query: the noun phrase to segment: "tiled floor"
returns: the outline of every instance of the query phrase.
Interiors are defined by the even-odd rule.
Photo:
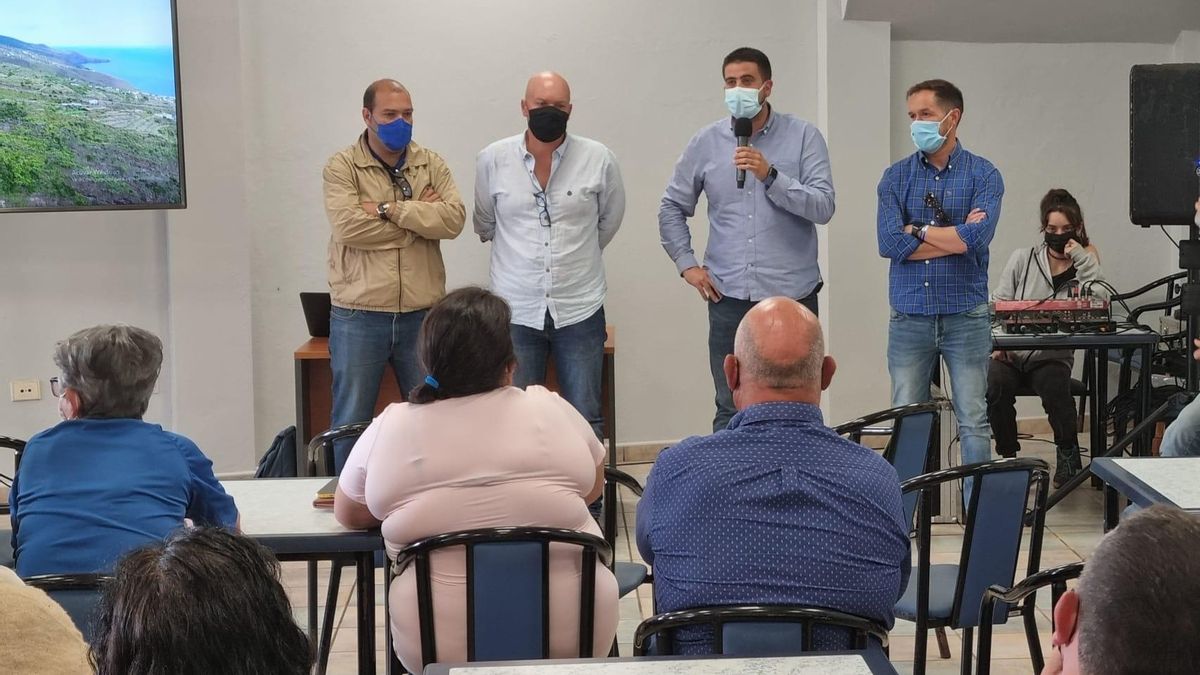
[[[1085,483],[1048,513],[1041,565],[1043,569],[1086,559],[1102,534],[1102,493]],[[356,622],[352,575],[343,575],[329,669],[329,673],[356,673]],[[996,628],[993,649],[992,672],[998,675],[1031,672],[1028,650],[1020,621],[1013,620]],[[651,615],[651,586],[643,586],[634,593],[621,600],[618,638],[621,654],[630,655],[633,631],[642,619]],[[934,526],[933,563],[957,562],[962,540],[962,527],[952,524]],[[617,541],[617,560],[640,560],[636,547],[631,543],[637,498],[622,490],[622,519]],[[898,620],[891,636],[891,652],[893,662],[901,673],[911,673],[914,624]],[[294,605],[298,623],[305,626],[307,601],[305,567],[302,563],[284,564],[284,581]],[[936,641],[930,635],[927,673],[959,673],[961,636],[956,630],[950,637],[951,659],[938,659]],[[1041,629],[1043,650],[1049,650],[1049,593],[1039,593],[1038,598],[1038,624]],[[383,672],[382,572],[378,572],[376,583],[377,608],[376,637],[380,661],[379,672]],[[1054,464],[1054,449],[1051,443],[1029,441],[1023,443],[1022,456],[1040,457]],[[629,464],[621,467],[643,482],[651,464]],[[328,575],[326,566],[322,564],[320,576],[320,596],[323,602]],[[1079,440],[1086,445],[1086,435]],[[1023,556],[1019,565],[1026,565]]]

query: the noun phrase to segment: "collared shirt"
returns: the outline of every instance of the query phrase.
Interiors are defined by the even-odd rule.
[[[811,404],[782,402],[753,405],[734,416],[728,428],[710,436],[689,438],[661,453],[650,474],[637,510],[637,543],[643,559],[653,565],[657,611],[664,612],[709,605],[766,604],[800,604],[834,609],[873,619],[891,627],[894,621],[893,608],[905,588],[910,569],[908,529],[903,521],[900,486],[896,471],[878,454],[839,436],[824,425],[820,408]],[[686,654],[707,649],[701,633],[678,636]]]
[[[939,170],[919,151],[889,167],[884,173],[878,187],[877,237],[880,256],[891,259],[889,275],[889,300],[892,308],[901,313],[930,316],[961,313],[988,301],[988,247],[999,219],[1004,187],[1000,173],[989,161],[969,152],[959,143],[950,156],[945,169]],[[948,220],[967,247],[966,253],[925,260],[907,260],[921,243],[904,231],[905,224],[936,224],[935,208],[925,204],[929,193],[937,197]],[[983,221],[971,224],[964,222],[972,209],[980,209],[988,215]]]
[[[162,540],[190,517],[198,524],[234,528],[238,514],[234,502],[214,476],[211,462],[190,439],[137,419],[82,419],[65,421],[29,439],[10,498],[17,573],[24,577],[40,574],[110,572],[121,557],[133,549]]]
[[[799,298],[807,296],[822,282],[817,260],[817,235],[814,223],[826,224],[834,214],[834,192],[826,142],[816,127],[798,118],[771,110],[763,128],[750,141],[776,169],[779,175],[768,188],[748,171],[743,189],[737,189],[733,156],[737,146],[730,117],[707,126],[693,137],[677,163],[674,174],[662,198],[658,217],[661,242],[679,272],[698,265],[687,221],[694,213],[701,192],[705,193],[708,204],[709,235],[703,261],[721,294],[744,300],[758,300],[777,295]]]
[[[535,159],[526,147],[524,133],[494,142],[478,154],[475,187],[474,227],[482,242],[492,241],[491,282],[493,290],[510,304],[513,324],[543,330],[548,312],[557,328],[572,325],[591,317],[604,303],[606,285],[601,250],[610,242],[621,224],[625,207],[624,186],[614,154],[597,141],[569,134],[553,153],[550,176],[544,189],[534,176]]]

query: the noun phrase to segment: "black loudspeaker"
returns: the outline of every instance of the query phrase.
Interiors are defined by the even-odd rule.
[[[1195,203],[1200,192],[1200,64],[1171,64],[1167,65],[1138,65],[1131,68],[1130,79],[1130,219],[1135,224],[1144,226],[1165,225],[1193,225],[1195,217]]]

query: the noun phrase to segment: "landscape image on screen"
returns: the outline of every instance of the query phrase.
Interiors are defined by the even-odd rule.
[[[184,202],[172,0],[0,0],[0,210],[148,207],[153,208],[182,207]]]

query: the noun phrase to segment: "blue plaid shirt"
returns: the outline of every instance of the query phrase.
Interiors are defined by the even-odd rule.
[[[891,259],[889,275],[889,299],[891,307],[899,312],[917,315],[945,315],[963,312],[988,301],[988,247],[999,219],[1004,187],[1000,173],[989,161],[965,150],[960,143],[951,154],[946,167],[939,171],[920,151],[888,167],[878,186],[877,236],[880,256]],[[967,247],[966,253],[919,261],[907,260],[921,244],[916,238],[904,232],[905,225],[935,223],[935,209],[925,204],[925,196],[931,193],[937,197],[947,218]],[[987,213],[987,218],[979,223],[965,224],[968,213],[976,207]]]

